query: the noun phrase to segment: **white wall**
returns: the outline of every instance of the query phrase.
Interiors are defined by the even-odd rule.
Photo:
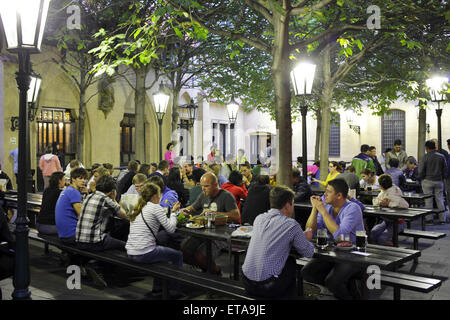
[[[382,153],[381,117],[372,114],[371,110],[367,109],[364,113],[356,117],[354,124],[360,126],[360,134],[355,133],[349,126],[347,122],[346,111],[340,109],[340,157],[329,157],[333,160],[351,161],[353,157],[359,153],[361,144],[366,144],[376,146],[378,155]],[[229,123],[226,106],[204,100],[199,106],[199,117],[194,126],[194,152],[195,156],[202,154],[205,158],[210,151],[212,135],[212,122]],[[271,120],[269,115],[255,110],[246,113],[240,108],[235,126],[236,150],[243,148],[248,156],[250,149],[250,134],[256,132],[268,132],[277,135],[275,121]],[[391,108],[405,111],[405,122],[406,126],[404,147],[408,155],[417,156],[418,124],[416,103],[412,102],[397,101]],[[302,128],[301,117],[296,121],[292,123],[293,134],[292,139],[292,149],[293,163],[297,156],[302,156]],[[307,119],[307,145],[309,164],[314,157],[316,128],[316,121],[308,112]],[[444,111],[442,115],[442,145],[446,149],[446,140],[450,138],[450,108],[446,105],[441,103],[441,107]],[[427,122],[430,126],[431,132],[427,134],[426,139],[437,138],[437,119],[435,111],[437,104],[429,103],[429,110],[427,110]]]

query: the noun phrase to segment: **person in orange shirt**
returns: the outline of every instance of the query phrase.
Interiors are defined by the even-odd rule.
[[[62,172],[62,169],[58,157],[52,153],[53,150],[51,146],[47,146],[45,150],[45,154],[41,156],[39,163],[39,167],[42,173],[44,182],[44,189],[46,189],[49,185],[50,176],[55,172]]]

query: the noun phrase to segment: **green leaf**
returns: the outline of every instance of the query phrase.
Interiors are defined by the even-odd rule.
[[[173,27],[174,30],[178,37],[182,39],[183,37],[181,32],[177,27]]]
[[[337,0],[337,5],[341,7],[343,6],[344,2],[344,0]]]

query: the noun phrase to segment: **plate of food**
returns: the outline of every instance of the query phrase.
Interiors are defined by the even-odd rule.
[[[187,228],[194,229],[199,229],[204,228],[204,225],[196,223],[187,223],[186,226]]]
[[[349,251],[354,249],[355,247],[353,243],[349,241],[342,241],[338,243],[337,242],[336,249],[340,250],[344,250],[345,251],[349,250]]]

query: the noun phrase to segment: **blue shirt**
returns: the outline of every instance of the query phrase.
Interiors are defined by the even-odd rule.
[[[339,227],[332,235],[328,232],[329,236],[331,235],[336,240],[340,234],[350,234],[350,241],[356,242],[356,231],[360,231],[365,230],[364,227],[362,213],[361,209],[359,205],[353,202],[347,201],[341,209],[335,219],[333,212],[333,207],[330,205],[325,203],[325,207],[330,216]],[[326,225],[322,216],[319,211],[317,218],[317,229],[327,229]]]
[[[258,215],[255,220],[253,226],[253,232],[242,269],[245,276],[249,279],[255,281],[263,281],[273,276],[278,277],[284,267],[292,247],[300,254],[304,257],[312,257],[314,253],[314,245],[306,239],[302,229],[296,220],[283,215],[278,209],[270,209],[268,212]]]
[[[82,201],[81,193],[77,190],[71,186],[69,186],[61,192],[55,207],[55,220],[59,238],[66,238],[75,237],[76,233],[76,228],[78,220],[78,216],[72,204],[77,203],[81,203]]]
[[[18,172],[18,148],[16,148],[10,152],[9,155],[13,157],[14,162],[14,166],[13,170],[16,175]]]
[[[178,202],[178,194],[173,190],[167,187],[166,187],[161,197],[160,206],[164,207],[168,207],[172,208],[174,203]]]

